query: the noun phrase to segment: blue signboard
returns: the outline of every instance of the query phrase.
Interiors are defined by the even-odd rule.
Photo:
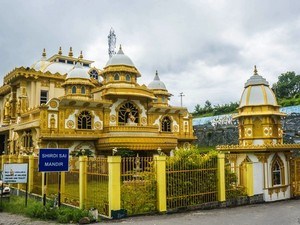
[[[69,150],[67,149],[52,149],[48,148],[50,149],[40,149],[39,154],[39,172],[61,172],[68,171],[69,169]]]

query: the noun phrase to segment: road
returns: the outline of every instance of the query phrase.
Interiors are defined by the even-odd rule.
[[[106,224],[115,225],[119,224],[126,225],[190,225],[200,224],[198,225],[300,225],[300,199],[296,200],[290,200],[277,202],[252,205],[231,208],[227,208],[208,210],[200,210],[182,213],[162,215],[158,215],[131,217],[121,220],[107,221],[102,221],[95,224],[99,225]],[[34,221],[28,218],[23,217],[6,213],[0,213],[0,225],[15,225],[19,224],[26,225],[57,225],[57,223],[41,221]]]

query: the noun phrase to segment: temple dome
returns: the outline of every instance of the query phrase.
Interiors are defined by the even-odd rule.
[[[131,59],[126,55],[124,53],[122,50],[121,46],[120,45],[119,52],[118,50],[117,54],[113,55],[109,60],[106,65],[106,67],[109,66],[119,65],[123,65],[135,67]]]
[[[251,106],[264,105],[269,105],[278,106],[274,92],[273,92],[269,86],[269,84],[266,80],[266,79],[261,76],[257,73],[256,66],[255,68],[253,77],[252,75],[245,84],[245,88],[242,94],[239,107]]]
[[[43,49],[42,58],[38,61],[34,63],[31,67],[33,69],[37,71],[43,71],[50,63],[51,62],[47,61],[46,55],[46,51],[47,50]]]
[[[66,79],[78,78],[85,79],[90,79],[90,76],[87,69],[83,67],[81,63],[79,62],[77,62],[75,66],[74,65],[73,69],[68,72],[67,75]]]
[[[158,75],[158,74],[157,70],[153,81],[149,83],[148,87],[149,89],[158,90],[167,90],[165,85],[160,79]]]

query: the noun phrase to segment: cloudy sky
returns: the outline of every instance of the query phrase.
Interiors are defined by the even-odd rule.
[[[85,58],[95,60],[95,67],[102,68],[108,59],[107,36],[112,26],[117,36],[117,45],[121,44],[124,51],[132,60],[141,73],[140,84],[148,84],[153,78],[157,69],[161,79],[165,83],[169,91],[173,96],[170,104],[180,105],[179,93],[184,92],[183,105],[193,111],[196,104],[204,105],[205,100],[210,100],[213,105],[239,101],[243,86],[246,81],[253,73],[253,66],[257,65],[259,74],[263,76],[272,84],[277,81],[278,75],[287,71],[294,71],[300,74],[300,1],[252,0],[145,0],[93,0],[86,1],[72,0],[24,1],[0,0],[0,71],[1,79],[15,67],[24,66],[30,66],[41,57],[42,48],[46,48],[47,57],[57,53],[59,46],[63,47],[63,52],[67,54],[70,45],[76,57],[82,49]]]

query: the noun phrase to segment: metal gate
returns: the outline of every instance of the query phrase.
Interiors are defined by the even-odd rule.
[[[291,161],[291,179],[292,195],[293,197],[300,196],[300,157],[296,157],[298,158],[293,158]]]

